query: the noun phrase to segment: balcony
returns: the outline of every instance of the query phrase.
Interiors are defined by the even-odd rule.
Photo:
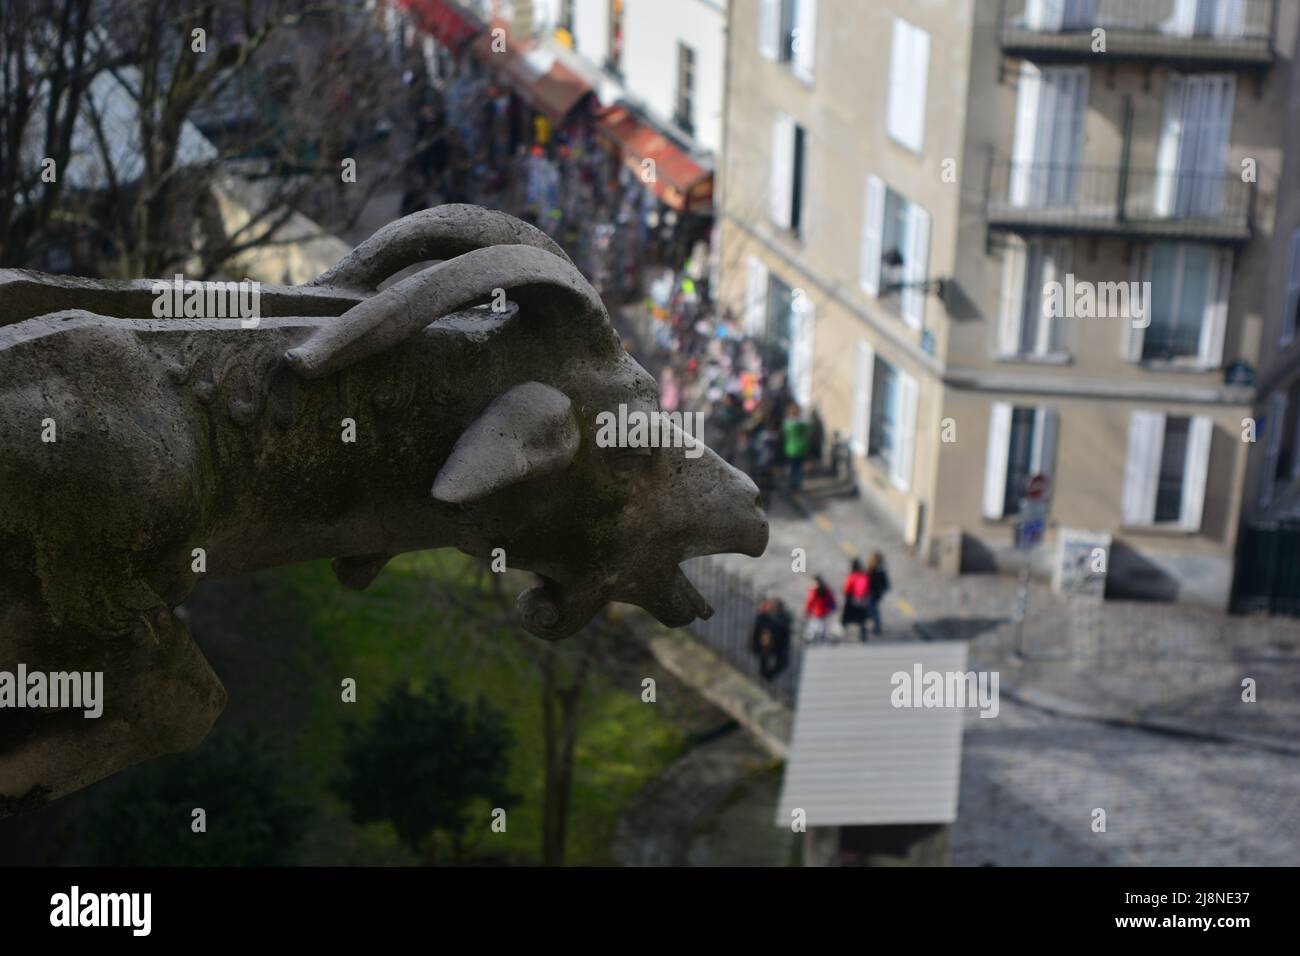
[[[1248,242],[1253,230],[1255,184],[1241,181],[1240,174],[1190,170],[1172,172],[1114,166],[1066,165],[1015,162],[995,155],[989,159],[985,208],[989,229],[1025,234],[1109,236],[1143,241],[1179,240],[1234,244]]]
[[[1076,62],[1147,62],[1187,69],[1223,68],[1265,70],[1274,62],[1273,38],[1276,30],[1277,0],[1002,0],[997,25],[999,45],[1005,55],[1037,61]],[[1105,49],[1096,49],[1093,30],[1104,29]]]

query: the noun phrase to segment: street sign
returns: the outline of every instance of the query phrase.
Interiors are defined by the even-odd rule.
[[[1020,501],[1019,517],[1022,519],[1015,525],[1015,547],[1019,550],[1030,550],[1042,544],[1045,533],[1048,509],[1047,502],[1041,498],[1024,497]]]
[[[1050,479],[1046,474],[1037,473],[1026,479],[1024,489],[1024,498],[1032,500],[1040,500],[1046,498],[1050,485]]]
[[[1045,519],[1037,518],[1017,523],[1015,527],[1016,545],[1017,550],[1030,550],[1041,545],[1045,533],[1046,523]]]

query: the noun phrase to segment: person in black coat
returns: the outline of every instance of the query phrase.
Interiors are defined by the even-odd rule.
[[[758,656],[760,672],[765,679],[771,681],[785,669],[788,663],[791,628],[790,616],[780,598],[771,598],[762,602],[755,619],[751,640],[751,649]]]

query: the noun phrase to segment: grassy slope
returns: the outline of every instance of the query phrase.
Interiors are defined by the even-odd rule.
[[[366,862],[375,864],[413,862],[386,825],[355,829],[346,819],[347,809],[327,786],[337,770],[345,723],[368,719],[376,702],[398,681],[419,681],[433,670],[445,675],[459,694],[469,699],[480,692],[509,715],[515,735],[509,788],[521,798],[509,814],[506,834],[489,832],[489,806],[481,807],[484,830],[478,854],[534,862],[539,856],[542,780],[539,678],[509,629],[483,634],[478,614],[439,603],[429,582],[452,580],[470,571],[469,559],[454,552],[410,554],[396,559],[364,593],[341,590],[325,561],[293,567],[276,574],[277,584],[310,615],[305,625],[315,639],[301,672],[316,675],[320,689],[301,735],[300,770],[294,789],[321,810],[319,824],[304,853],[306,863]],[[639,682],[597,673],[589,684],[577,749],[566,863],[578,864],[604,863],[619,814],[642,786],[681,753],[686,743],[680,730],[659,708],[641,703]],[[487,598],[478,598],[472,576],[458,589],[463,599],[476,601],[484,615],[501,615]],[[347,676],[357,680],[357,704],[342,703],[339,683]]]

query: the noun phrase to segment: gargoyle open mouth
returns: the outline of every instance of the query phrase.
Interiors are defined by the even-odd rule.
[[[590,580],[564,584],[542,575],[540,584],[524,591],[518,596],[517,607],[523,627],[531,633],[546,640],[555,640],[570,636],[592,619],[602,606],[611,601],[624,601],[641,607],[667,627],[683,627],[697,619],[708,620],[715,610],[679,567],[674,566],[669,574],[625,588],[612,587],[603,581]]]

